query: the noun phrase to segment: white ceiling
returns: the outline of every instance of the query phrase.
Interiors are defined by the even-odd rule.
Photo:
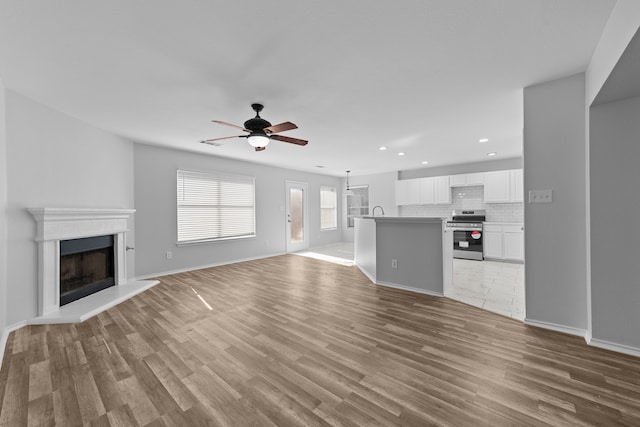
[[[249,0],[222,1],[204,0],[91,1],[81,0],[0,0],[0,76],[6,87],[82,120],[135,141],[339,176],[349,169],[354,175],[420,168],[423,160],[434,166],[487,160],[487,152],[497,152],[496,158],[519,157],[522,152],[522,87],[584,71],[615,1],[611,0],[379,0],[375,1]],[[204,139],[235,135],[237,131],[211,122],[212,118],[240,125],[254,114],[249,105],[258,100],[266,105],[261,115],[274,124],[291,120],[300,128],[282,134],[311,141],[305,148],[273,141],[265,152],[254,152],[244,139],[231,139],[219,148],[198,143]],[[477,142],[485,136],[490,142]]]

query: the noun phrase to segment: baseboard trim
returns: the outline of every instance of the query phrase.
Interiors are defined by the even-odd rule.
[[[189,267],[181,269],[167,271],[144,275],[138,277],[134,280],[147,280],[159,277],[182,273],[215,267],[233,264],[238,263],[251,261],[273,257],[277,256],[286,255],[286,252],[278,252],[278,253],[260,256],[221,262],[204,265]]]
[[[587,330],[585,330],[557,324],[525,318],[523,322],[527,325],[555,331],[565,333],[571,335],[578,336],[584,338],[587,336]]]
[[[621,353],[626,354],[631,356],[640,357],[640,348],[611,342],[592,338],[587,341],[588,345],[612,351]]]
[[[376,282],[376,280],[375,275],[370,274],[367,270],[361,267],[356,264],[356,266],[371,282],[375,284]]]
[[[373,282],[377,285],[398,289],[403,290],[409,291],[422,294],[439,297],[443,297],[445,295],[441,292],[438,292],[417,288],[401,285],[385,282]]]
[[[22,321],[17,323],[16,323],[9,326],[5,327],[0,338],[0,368],[1,368],[8,338],[9,334],[14,331],[22,327],[27,325],[27,321]]]

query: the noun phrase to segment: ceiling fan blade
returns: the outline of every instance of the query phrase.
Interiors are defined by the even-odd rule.
[[[267,148],[265,147],[255,147],[255,151],[257,152],[259,151],[263,151]]]
[[[236,138],[242,138],[247,137],[244,135],[239,135],[235,136],[232,136],[217,138],[200,141],[203,143],[208,143],[216,141],[229,139]]]
[[[264,128],[264,131],[272,133],[277,133],[289,130],[297,129],[298,128],[294,123],[290,122],[284,122],[279,124],[270,126],[266,128]]]
[[[224,125],[242,130],[247,132],[251,132],[250,131],[240,126],[235,125],[227,122],[216,120],[212,120],[212,122]]]
[[[273,139],[280,141],[294,144],[302,146],[308,145],[308,141],[305,140],[278,135],[271,135],[270,138]]]

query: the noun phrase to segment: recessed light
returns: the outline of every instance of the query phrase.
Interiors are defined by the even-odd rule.
[[[424,165],[428,164],[428,161],[423,161],[420,163]]]
[[[378,148],[380,149],[378,150],[382,151],[387,150],[387,147],[386,146],[382,146]]]
[[[487,138],[482,138],[481,140],[480,138],[478,142],[483,143],[487,142],[490,140]]]
[[[492,156],[496,156],[498,154],[495,152],[494,152],[487,153],[487,156],[492,157]]]
[[[404,152],[400,152],[399,151],[398,156],[403,156],[406,154]]]

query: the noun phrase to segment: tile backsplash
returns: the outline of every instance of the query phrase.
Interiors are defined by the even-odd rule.
[[[409,206],[399,206],[399,216],[422,216],[451,217],[452,210],[463,210],[486,209],[486,221],[491,222],[520,223],[524,222],[524,203],[504,203],[498,204],[494,203],[484,204],[484,190],[483,186],[472,186],[470,187],[455,187],[451,189],[452,193],[452,205],[431,205]]]

